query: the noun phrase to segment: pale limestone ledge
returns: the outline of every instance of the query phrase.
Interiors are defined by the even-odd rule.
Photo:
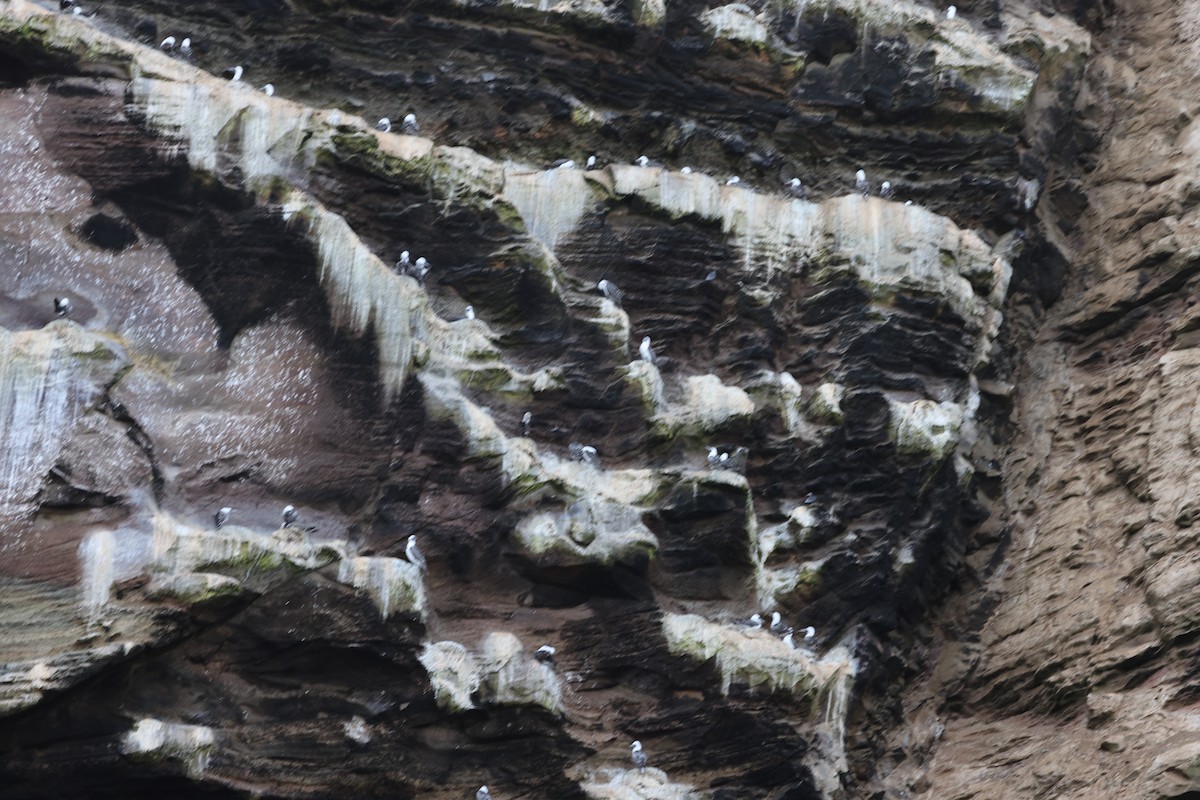
[[[152,718],[143,718],[122,738],[121,752],[127,755],[156,760],[175,760],[185,763],[190,777],[197,778],[207,767],[210,756],[216,745],[216,735],[210,727],[162,721]]]
[[[529,231],[544,244],[547,277],[561,294],[557,265],[549,249],[577,226],[589,207],[609,191],[619,197],[635,195],[671,215],[696,215],[719,222],[743,251],[742,271],[789,270],[810,261],[831,275],[846,271],[882,293],[904,290],[940,294],[971,323],[982,329],[980,356],[999,327],[997,309],[1006,293],[1010,268],[973,234],[922,208],[853,195],[816,204],[719,184],[708,176],[618,165],[602,171],[534,170],[501,165],[463,148],[435,147],[430,140],[375,132],[359,117],[310,108],[208,75],[153,49],[114,39],[67,15],[42,15],[37,24],[45,27],[49,47],[69,48],[82,41],[130,59],[132,104],[144,112],[148,127],[180,139],[189,162],[198,169],[214,170],[223,140],[240,139],[239,163],[248,186],[267,194],[326,151],[362,156],[428,181],[445,197],[466,196],[485,206],[515,208]],[[403,281],[365,249],[342,219],[295,189],[286,202],[289,216],[307,223],[322,255],[322,281],[338,319],[359,333],[376,316],[392,336],[380,335],[381,365],[389,391],[396,391],[411,365],[433,341],[413,343],[422,330],[443,333],[419,287],[398,288]],[[483,327],[448,333],[449,353],[471,353],[490,363],[493,351]],[[36,7],[20,1],[9,4],[8,17],[34,16]],[[526,386],[535,376],[510,376]]]
[[[799,22],[806,18],[835,12],[858,20],[864,28],[873,26],[881,31],[901,30],[927,40],[927,45],[935,57],[929,80],[939,85],[965,84],[979,94],[985,104],[981,110],[1010,115],[1020,113],[1030,101],[1038,76],[1036,70],[1024,67],[1004,51],[1019,42],[1040,51],[1074,52],[1081,57],[1090,51],[1090,35],[1068,21],[1035,13],[1026,19],[1005,14],[1005,37],[998,39],[962,14],[954,20],[945,19],[944,7],[933,8],[904,0],[787,0],[779,5],[769,5],[758,11],[740,2],[713,7],[700,15],[701,22],[716,37],[764,47],[799,57],[773,32],[782,28],[786,16]]]
[[[759,686],[770,692],[788,692],[811,700],[810,719],[815,728],[829,737],[820,754],[812,753],[811,765],[821,781],[831,788],[837,785],[837,775],[848,769],[844,743],[849,700],[859,665],[853,655],[854,637],[849,637],[820,656],[802,646],[792,651],[777,637],[765,630],[749,630],[731,625],[711,622],[697,615],[668,613],[663,616],[663,629],[671,653],[690,656],[698,661],[713,661],[722,678],[722,691],[727,694],[733,682],[745,683],[752,690]]]
[[[439,706],[450,711],[463,711],[477,708],[477,697],[481,705],[536,705],[557,713],[562,711],[562,685],[552,666],[536,660],[515,635],[507,632],[492,632],[483,639],[478,652],[473,652],[461,643],[452,641],[428,642],[418,657],[429,675]]]
[[[92,405],[128,359],[123,350],[110,339],[92,333],[69,321],[57,320],[38,330],[12,332],[0,327],[0,518],[28,513],[47,473],[54,464],[65,440],[86,408]]]
[[[1005,296],[1007,270],[993,271],[993,255],[974,233],[960,231],[947,220],[919,207],[852,195],[816,204],[724,185],[705,175],[617,165],[601,171],[555,170],[539,171],[495,162],[463,148],[438,147],[426,139],[375,132],[364,119],[336,111],[311,109],[280,97],[268,97],[245,83],[223,81],[153,49],[112,38],[67,15],[49,15],[30,3],[19,0],[10,4],[5,15],[18,21],[39,14],[50,45],[67,48],[80,41],[102,47],[130,59],[132,104],[145,113],[148,127],[180,139],[189,162],[198,169],[214,170],[222,143],[237,134],[240,142],[239,164],[249,186],[266,193],[325,151],[361,153],[410,171],[449,197],[466,192],[485,204],[505,203],[517,209],[528,230],[549,248],[576,227],[592,201],[582,188],[584,179],[621,197],[635,195],[673,215],[693,214],[719,222],[743,248],[745,268],[791,269],[799,256],[840,255],[849,259],[848,269],[866,282],[885,288],[936,292],[947,297],[969,319],[980,319],[979,303]],[[970,284],[978,284],[983,298],[975,298]]]
[[[572,770],[572,777],[578,781],[585,795],[592,800],[700,800],[710,794],[697,791],[692,785],[672,782],[667,773],[651,764],[642,772],[632,768],[606,766],[590,768],[578,767]],[[620,758],[628,763],[630,756],[627,749]],[[652,751],[647,758],[654,759]]]

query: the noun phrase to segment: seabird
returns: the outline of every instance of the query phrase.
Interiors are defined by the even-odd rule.
[[[184,38],[180,44],[179,51],[182,55],[189,57],[192,55],[191,38]]]
[[[708,446],[707,462],[710,466],[715,467],[721,466],[727,463],[730,457],[729,452],[719,452],[717,447]]]
[[[544,663],[553,663],[556,652],[556,648],[547,644],[548,645],[543,645],[536,650],[534,655],[535,659]]]
[[[885,199],[891,199],[894,195],[894,190],[890,182],[886,180],[882,182],[880,190],[880,196]]]
[[[65,297],[61,298],[55,296],[54,301],[54,309],[57,316],[62,317],[68,317],[72,312],[72,305],[70,299]]]
[[[275,89],[272,83],[267,83],[262,86],[261,89],[267,96],[273,96]]]
[[[376,129],[382,132],[391,132],[391,122],[389,118],[383,117],[376,124]]]
[[[639,352],[641,359],[651,364],[657,364],[657,359],[652,347],[651,338],[648,336],[644,336],[639,347]]]
[[[856,190],[860,192],[864,197],[868,195],[870,190],[870,185],[865,172],[863,169],[858,169],[855,176],[855,184]]]
[[[783,643],[790,649],[794,650],[795,646],[792,632],[788,632],[783,638]]]
[[[419,283],[423,284],[430,269],[429,263],[425,257],[418,257],[410,273]]]
[[[238,65],[233,67],[231,71],[232,73],[230,80],[232,82],[239,82],[241,79],[244,71],[242,66]],[[225,72],[230,72],[230,69]]]
[[[528,437],[531,428],[532,420],[532,411],[526,411],[523,415],[521,421],[524,436]]]
[[[576,165],[574,161],[570,159],[562,159],[554,164],[555,169],[575,169]]]
[[[804,199],[807,195],[807,191],[798,177],[792,177],[787,184],[787,190],[790,195],[798,199]]]
[[[160,44],[160,50],[167,52],[172,51],[176,45],[176,38],[173,36],[165,37]]]
[[[603,279],[598,282],[597,287],[603,294],[609,300],[619,307],[622,305],[622,294],[616,285],[607,279]]]
[[[283,510],[282,514],[283,524],[282,528],[289,528],[298,520],[298,513],[294,506],[288,504]]]
[[[402,274],[407,274],[410,267],[411,267],[410,252],[406,250],[401,253],[399,258],[394,267],[396,271]]]
[[[947,8],[946,13],[946,18],[951,20],[956,18],[957,12],[956,6],[952,5]]]
[[[417,135],[421,130],[414,113],[407,113],[402,121],[402,133],[409,135]]]
[[[763,624],[763,620],[760,614],[755,613],[747,619],[737,621],[739,625],[753,629],[761,629]]]
[[[633,762],[639,773],[644,772],[647,765],[647,758],[643,750],[642,744],[639,739],[631,743],[631,754]]]
[[[406,557],[408,561],[416,566],[422,573],[427,572],[427,563],[423,554],[417,546],[415,535],[409,535],[407,542],[405,552]]]
[[[465,308],[464,313],[465,319],[470,320],[475,320],[475,312],[473,306],[468,304]]]
[[[589,445],[584,445],[578,442],[571,442],[568,448],[568,451],[572,459],[596,466],[600,463],[597,449]]]
[[[597,163],[597,159],[595,155],[590,155],[586,161],[586,169],[591,170],[596,168]]]
[[[693,169],[689,166],[685,166],[680,170],[681,174],[688,174],[688,175],[692,174]]]
[[[1040,190],[1040,182],[1035,179],[1018,179],[1016,184],[1017,192],[1017,205],[1019,210],[1030,211],[1034,208],[1037,203],[1038,197]]]
[[[814,492],[809,491],[806,495],[803,501],[803,505],[811,505],[817,502],[817,497]]]
[[[726,185],[736,185],[740,183],[740,177],[736,175],[727,178]]]
[[[76,5],[72,9],[72,14],[77,16],[79,15],[83,15],[83,9]]]
[[[475,800],[492,800],[490,792],[487,786],[483,785],[476,791]]]
[[[636,160],[636,164],[641,167],[645,167],[649,166],[650,162],[647,156],[643,155]]]
[[[777,611],[772,613],[772,618],[769,629],[774,634],[782,636],[791,634],[793,629],[789,626],[783,623],[780,612]]]
[[[815,637],[816,632],[814,626],[808,626],[802,630],[804,637],[805,642],[811,642]]]
[[[224,524],[228,521],[233,510],[231,507],[224,507],[214,514],[215,526],[218,529],[222,528]]]

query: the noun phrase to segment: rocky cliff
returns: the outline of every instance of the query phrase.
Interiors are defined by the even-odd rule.
[[[799,0],[777,3],[310,0],[54,5],[0,0],[0,774],[10,797],[462,798],[484,784],[502,798],[1200,797],[1200,730],[1193,709],[1197,563],[1189,543],[1200,508],[1190,489],[1196,203],[1194,61],[1200,7],[979,0],[947,10],[904,0]],[[743,621],[778,611],[794,638]],[[628,746],[637,739],[650,763],[636,770]]]

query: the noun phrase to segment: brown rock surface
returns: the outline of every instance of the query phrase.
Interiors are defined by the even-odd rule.
[[[1190,723],[1195,574],[1189,535],[1200,506],[1185,483],[1191,444],[1192,127],[1189,14],[1044,2],[963,2],[957,19],[906,0],[836,0],[792,6],[640,3],[132,2],[64,15],[25,0],[0,1],[0,397],[0,776],[10,797],[468,797],[484,782],[501,798],[743,798],[1190,796],[1198,753]],[[735,620],[774,610],[815,637],[797,649]],[[851,195],[855,169],[894,184],[895,199]],[[422,136],[374,132],[372,120],[414,111]],[[433,265],[424,284],[390,269],[405,249]],[[166,34],[193,37],[192,56],[155,50]],[[598,169],[547,169],[556,158],[593,154]],[[628,768],[635,737],[651,757],[645,774]],[[427,574],[407,561],[410,534],[428,557]],[[659,363],[633,360],[642,336],[651,336]],[[572,458],[572,443],[596,446],[599,465]],[[594,289],[601,277],[621,287],[620,307]],[[299,509],[298,526],[276,530],[285,503]],[[236,62],[247,68],[239,84],[212,76]],[[791,199],[782,184],[802,176],[809,199]],[[54,321],[51,298],[66,295],[75,311]],[[532,658],[543,642],[558,648],[552,664]],[[210,522],[223,505],[235,510],[219,531]],[[707,445],[731,458],[710,468]]]

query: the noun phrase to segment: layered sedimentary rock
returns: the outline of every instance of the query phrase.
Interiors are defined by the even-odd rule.
[[[897,753],[925,757],[930,744],[894,746],[925,686],[907,671],[930,656],[912,642],[957,601],[974,554],[1009,508],[994,501],[1011,367],[1027,340],[1005,334],[1014,272],[1041,307],[1054,283],[1032,277],[1071,233],[1033,218],[1040,188],[1067,167],[1061,149],[1092,40],[1072,15],[1034,7],[964,8],[957,19],[911,2],[814,2],[778,7],[629,4],[127,4],[77,16],[14,0],[0,4],[0,161],[0,401],[3,525],[0,770],[15,797],[126,795],[466,797],[483,783],[498,797],[854,797],[923,785],[937,770],[892,770]],[[771,610],[816,635],[796,645],[737,620]],[[374,119],[415,111],[420,135],[376,131]],[[432,265],[424,282],[392,266],[405,250]],[[191,56],[155,48],[166,34],[193,39]],[[633,770],[627,746],[643,741],[651,768]],[[429,559],[426,572],[405,557],[411,534]],[[72,315],[55,320],[52,297],[71,297]],[[870,197],[852,190],[856,168],[868,170]],[[602,277],[621,288],[619,305],[595,288]],[[237,62],[246,68],[240,82],[212,75]],[[283,505],[295,505],[300,522],[280,528]],[[636,355],[648,335],[655,363]],[[710,465],[707,446],[731,457]]]

